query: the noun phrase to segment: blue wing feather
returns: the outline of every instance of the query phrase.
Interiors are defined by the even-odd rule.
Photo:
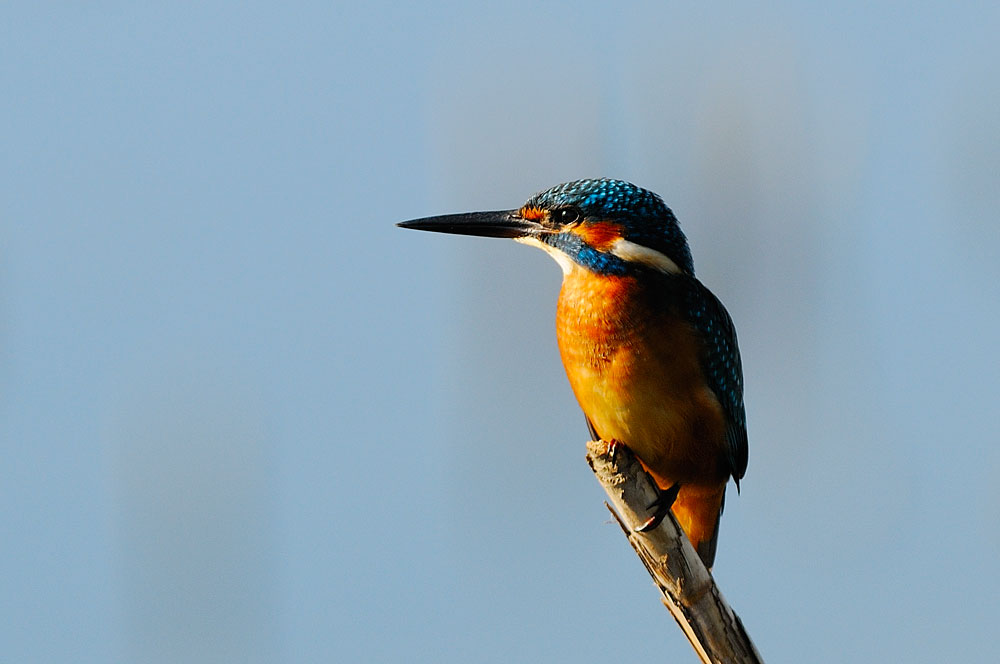
[[[703,343],[701,363],[709,387],[719,401],[726,417],[727,462],[731,474],[739,489],[739,481],[745,474],[748,458],[748,442],[743,392],[743,373],[735,328],[731,318],[719,299],[694,277],[687,275],[661,275],[663,287],[659,294],[661,305],[674,311],[694,327]]]
[[[687,276],[683,299],[684,315],[700,334],[704,344],[702,363],[709,386],[722,406],[728,421],[726,435],[727,439],[730,470],[738,488],[740,479],[745,475],[748,459],[748,443],[743,392],[743,373],[735,328],[730,316],[717,297],[695,278]]]

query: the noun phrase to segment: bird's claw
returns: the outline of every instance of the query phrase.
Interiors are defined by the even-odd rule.
[[[654,514],[642,524],[635,529],[635,531],[644,533],[652,531],[661,523],[668,513],[677,497],[680,487],[680,483],[675,483],[667,489],[660,489],[656,497],[648,507],[648,509],[655,509]]]
[[[607,448],[607,453],[611,460],[614,461],[616,455],[619,447],[622,445],[619,441],[613,439],[606,442]]]

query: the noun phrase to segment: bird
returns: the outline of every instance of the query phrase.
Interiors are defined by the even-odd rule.
[[[655,529],[670,509],[707,568],[714,564],[726,489],[731,476],[738,490],[747,468],[748,450],[742,366],[734,323],[720,300],[695,277],[692,252],[674,214],[659,195],[623,180],[600,178],[567,182],[534,194],[518,209],[443,215],[410,220],[397,225],[408,229],[509,239],[542,249],[555,259],[564,274],[556,306],[556,334],[562,363],[591,435],[614,446],[624,444],[636,455],[659,489],[652,516],[638,530]]]

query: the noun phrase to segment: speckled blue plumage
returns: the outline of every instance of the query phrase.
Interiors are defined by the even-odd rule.
[[[727,418],[726,434],[730,471],[738,487],[740,479],[745,475],[748,459],[748,445],[743,390],[743,379],[742,366],[734,324],[723,305],[701,282],[694,278],[675,277],[679,279],[686,279],[688,283],[679,290],[683,298],[683,308],[685,319],[698,331],[704,345],[702,365],[706,381],[725,411]]]
[[[627,262],[621,258],[612,254],[600,251],[586,244],[584,240],[578,235],[570,233],[560,233],[544,236],[540,239],[544,242],[559,249],[579,264],[594,272],[607,275],[623,276],[628,273],[631,268]]]
[[[664,274],[591,247],[576,233],[559,233],[542,237],[543,241],[561,250],[579,264],[595,273],[619,276],[631,274],[660,286],[662,305],[679,313],[698,332],[703,344],[702,366],[706,382],[722,406],[727,418],[728,465],[736,483],[745,475],[748,451],[741,362],[734,325],[724,306],[694,275],[693,261],[687,241],[673,213],[656,194],[624,181],[609,179],[585,179],[558,185],[533,196],[524,206],[551,209],[570,206],[578,208],[586,219],[593,221],[609,221],[622,225],[624,239],[664,254],[681,268],[682,274]]]
[[[682,232],[673,213],[658,195],[626,181],[603,178],[579,180],[558,185],[534,195],[524,206],[548,209],[570,206],[578,207],[585,217],[620,223],[625,229],[627,239],[660,252],[669,257],[688,274],[694,275],[693,261],[686,238]],[[622,260],[607,262],[608,267],[615,273],[624,268]]]

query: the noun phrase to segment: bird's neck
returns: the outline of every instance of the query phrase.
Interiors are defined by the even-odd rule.
[[[641,322],[636,310],[641,288],[637,279],[631,275],[620,276],[599,274],[578,267],[565,273],[557,307],[557,331],[561,346],[589,345],[604,346],[627,342],[627,338],[636,331],[637,324]]]

